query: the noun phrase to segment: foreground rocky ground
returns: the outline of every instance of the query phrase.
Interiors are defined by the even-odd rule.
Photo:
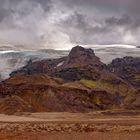
[[[28,133],[30,132],[26,133],[13,133],[6,135],[8,134],[3,134],[1,135],[1,139],[6,140],[20,140],[18,139],[25,140],[139,140],[140,135],[139,132],[130,133],[128,132],[118,133],[114,133],[106,132],[108,133],[102,132],[97,132],[81,133],[74,133],[76,132],[68,133],[63,133],[57,132],[53,133],[43,132],[36,133],[32,132]]]
[[[65,112],[63,113],[35,113],[31,114],[25,113],[19,116],[13,115],[15,116],[0,115],[0,139],[9,140],[19,140],[17,139],[28,140],[72,140],[70,139],[79,140],[92,139],[105,140],[139,140],[140,134],[140,112],[126,111],[104,111],[104,112],[82,113],[69,113]]]

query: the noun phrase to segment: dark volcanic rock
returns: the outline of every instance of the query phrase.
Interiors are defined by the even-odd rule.
[[[99,67],[103,65],[103,64],[97,56],[95,56],[94,51],[91,49],[87,49],[80,46],[77,46],[73,48],[72,49],[68,56],[66,60],[63,64],[63,68],[79,67],[88,66],[94,66]]]
[[[87,49],[80,46],[75,46],[71,51],[65,61],[63,61],[62,65],[56,67],[56,68],[53,74],[52,72],[52,76],[54,76],[62,78],[66,80],[67,81],[72,81],[79,80],[83,78],[93,80],[98,80],[100,77],[100,71],[102,71],[105,67],[105,63],[104,65],[96,55],[95,57],[94,51],[91,49]]]
[[[66,57],[62,57],[64,58],[54,59],[44,60],[33,62],[29,61],[27,65],[18,70],[15,71],[10,74],[10,76],[23,75],[30,75],[44,73],[50,74],[51,73],[54,71],[56,66],[60,63],[66,60]]]
[[[51,74],[55,77],[59,77],[67,81],[72,81],[81,80],[82,78],[84,79],[95,80],[95,81],[99,79],[101,75],[100,72],[96,71],[98,70],[93,69],[86,67],[88,68],[81,68],[76,67],[72,68],[67,68],[57,71]]]
[[[135,86],[136,87],[140,87],[140,57],[135,58],[131,57],[126,57],[122,58],[118,58],[113,60],[112,63],[108,65],[109,70],[114,73],[121,78],[129,82],[130,84]]]
[[[94,51],[91,49],[86,49],[80,46],[75,46],[71,51],[68,56],[63,58],[51,60],[46,60],[34,62],[30,62],[24,67],[19,70],[15,71],[10,74],[10,76],[21,75],[27,74],[28,75],[43,73],[45,73],[51,76],[59,77],[65,79],[63,80],[69,81],[80,80],[81,78],[85,78],[93,80],[98,80],[100,76],[100,71],[104,69],[106,67],[105,63],[104,65],[96,55],[95,57]]]

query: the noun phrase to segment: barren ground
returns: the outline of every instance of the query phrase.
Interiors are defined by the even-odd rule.
[[[31,113],[33,114],[28,113],[18,114],[10,116],[1,114],[0,117],[0,140],[20,140],[18,139],[25,140],[139,140],[140,138],[140,114],[139,112],[127,111],[105,111],[107,112],[103,112],[81,113],[66,113],[68,112],[62,113]]]

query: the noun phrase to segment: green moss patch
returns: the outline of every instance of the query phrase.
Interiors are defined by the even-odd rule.
[[[89,88],[96,87],[97,87],[97,83],[93,81],[84,79],[82,79],[79,81],[83,84],[85,84],[83,85]]]

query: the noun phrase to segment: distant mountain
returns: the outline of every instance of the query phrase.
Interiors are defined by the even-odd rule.
[[[91,49],[86,49],[82,47],[78,46],[77,46],[72,49],[67,57],[65,57],[58,59],[45,60],[41,61],[34,62],[32,63],[31,61],[24,67],[18,70],[11,73],[10,76],[21,75],[27,74],[29,75],[41,73],[45,73],[51,76],[56,77],[62,78],[67,81],[72,81],[79,80],[82,78],[84,78],[92,80],[96,80],[100,78],[101,76],[101,71],[107,66],[101,62],[99,58],[95,55],[93,50]]]
[[[2,79],[4,79],[8,78],[10,73],[13,71],[18,69],[26,65],[29,60],[36,61],[38,61],[48,59],[54,59],[64,57],[68,55],[70,51],[71,50],[63,50],[45,49],[40,49],[36,50],[34,47],[34,50],[30,50],[28,46],[28,48],[22,45],[18,46],[15,46],[6,44],[2,44],[1,46],[0,44],[0,61],[1,65],[0,70],[0,74],[2,77]],[[87,45],[86,48],[91,48],[96,54],[100,59],[100,61],[106,64],[109,64],[113,59],[118,58],[122,58],[126,56],[139,57],[140,51],[140,49],[136,48],[136,46],[124,45]],[[38,48],[40,48],[39,46]]]

